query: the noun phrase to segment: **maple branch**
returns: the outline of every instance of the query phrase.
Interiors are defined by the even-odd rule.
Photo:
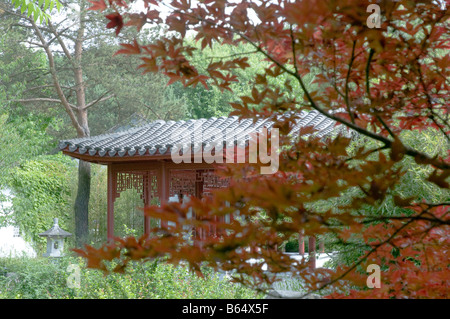
[[[380,116],[377,112],[376,110],[375,112],[375,116],[377,119],[387,131],[395,140],[396,136],[389,127]]]
[[[435,115],[432,109],[430,109],[431,113],[432,113],[429,117],[436,126],[441,132],[447,140],[448,141],[450,142],[450,136],[448,136],[448,135],[437,121],[436,122]]]
[[[429,117],[438,128],[445,137],[446,137],[447,141],[450,141],[450,136],[448,136],[441,126],[436,121],[434,117],[434,113],[432,100],[429,94],[424,81],[420,63],[417,59],[416,62],[418,65],[417,70],[419,75],[419,79],[424,91],[427,101],[429,111],[430,109],[431,116],[429,116]]]
[[[371,132],[364,129],[352,123],[348,122],[325,111],[317,105],[311,96],[304,83],[302,78],[299,74],[294,72],[290,70],[284,65],[274,58],[268,53],[255,43],[248,37],[240,31],[220,26],[225,30],[238,35],[247,41],[251,45],[254,47],[257,52],[261,53],[268,59],[274,63],[285,72],[297,79],[301,87],[312,107],[319,112],[325,116],[338,122],[346,126],[351,128],[359,133],[380,141],[384,143],[389,146],[391,145],[391,141],[383,137]],[[216,26],[210,21],[197,16],[190,15],[179,10],[174,10],[174,12],[194,18],[201,22]],[[446,166],[450,167],[450,165]]]
[[[238,31],[234,31],[241,36],[258,51],[288,74],[295,77],[299,83],[312,108],[313,108],[323,115],[331,119],[348,127],[361,134],[369,137],[384,143],[387,148],[390,148],[392,144],[392,141],[384,137],[372,132],[366,130],[354,124],[334,115],[327,112],[317,105],[311,96],[303,81],[302,77],[298,74],[296,74],[287,68],[268,53],[263,50],[246,36]],[[431,164],[441,169],[450,169],[450,164],[445,163],[432,158],[420,152],[405,146],[405,154],[418,158],[422,160],[427,161]]]
[[[253,50],[253,51],[244,52],[240,53],[235,53],[230,55],[224,56],[209,56],[205,58],[207,59],[222,59],[229,58],[237,56],[253,54],[258,52],[257,50]]]
[[[274,58],[268,53],[263,50],[246,36],[237,31],[234,31],[246,40],[250,44],[255,47],[256,50],[264,55],[268,59],[274,63],[283,70],[283,71],[296,78],[300,85],[307,98],[308,102],[310,103],[312,108],[313,108],[323,115],[340,123],[346,126],[351,128],[361,134],[372,138],[382,142],[390,146],[391,141],[383,137],[362,128],[339,117],[337,117],[327,112],[317,105],[315,101],[314,101],[305,85],[301,76],[290,70]]]
[[[431,116],[435,116],[436,117],[444,124],[441,125],[444,125],[450,129],[450,122],[448,121],[448,117],[449,113],[446,114],[447,119],[443,119],[437,112],[436,114],[436,110],[432,109],[430,110],[432,114]]]
[[[323,115],[331,119],[348,127],[361,134],[382,142],[388,148],[392,146],[392,141],[375,133],[371,132],[341,118],[327,112],[317,105],[305,85],[301,76],[286,67],[255,43],[246,35],[239,31],[228,27],[220,26],[223,29],[234,34],[238,35],[245,40],[252,46],[254,47],[256,51],[262,54],[276,65],[283,71],[297,79],[306,97],[312,108],[316,110]],[[417,158],[441,169],[450,169],[450,164],[436,160],[420,152],[405,146],[405,154]],[[217,27],[217,25],[207,19],[174,9],[173,11],[178,14],[187,16],[195,19],[198,21]]]
[[[370,91],[370,76],[369,78],[370,70],[370,65],[375,51],[372,47],[369,51],[369,56],[367,62],[365,71],[366,75],[366,90],[368,98],[372,101]]]
[[[440,203],[422,203],[430,207],[446,206],[450,206],[450,202],[444,202]],[[448,212],[445,214],[450,213],[450,211]]]
[[[293,32],[292,23],[290,26],[290,31],[291,43],[293,58],[293,63],[296,75],[297,74],[298,74],[297,60],[296,53],[295,44],[295,40]]]
[[[378,151],[384,150],[389,148],[389,146],[385,145],[382,146],[374,149],[369,150],[359,156],[366,157],[371,154]],[[348,158],[345,160],[346,162],[355,159],[354,155],[353,157]]]
[[[372,105],[372,100],[370,92],[370,65],[375,52],[375,51],[372,47],[369,51],[369,56],[367,62],[365,71],[366,77],[365,76],[366,82],[366,92],[369,99]],[[392,137],[395,139],[396,137],[395,135],[389,127],[379,115],[375,109],[375,116],[377,119]]]
[[[323,67],[321,68],[322,74],[332,86],[338,94],[340,96],[344,99],[346,99],[345,98],[344,94],[340,91],[336,84],[336,80],[334,79],[335,80],[330,79],[330,78],[326,73],[324,68]]]
[[[348,113],[349,113],[351,120],[352,124],[355,124],[354,116],[352,112],[351,111],[349,101],[349,87],[348,87],[350,75],[352,67],[355,57],[354,52],[355,54],[356,40],[354,40],[353,43],[352,47],[351,58],[349,63],[348,70],[346,78],[345,87],[345,97],[344,97]]]
[[[371,223],[377,221],[402,220],[411,220],[409,219],[418,220],[422,220],[432,222],[436,222],[443,225],[450,225],[450,220],[443,220],[431,214],[433,217],[410,216],[384,216],[374,217],[370,219],[361,222],[364,223]]]
[[[347,275],[354,270],[365,260],[372,254],[377,251],[380,247],[388,243],[402,230],[405,228],[415,220],[411,219],[393,232],[387,239],[377,244],[354,264],[348,269],[336,278],[326,283],[322,286],[317,289],[314,290],[309,292],[299,298],[303,298],[314,292],[319,291],[337,282],[342,279]],[[422,212],[421,212],[418,217],[426,212],[426,210]]]

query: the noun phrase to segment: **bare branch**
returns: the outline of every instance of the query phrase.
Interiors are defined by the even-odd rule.
[[[54,88],[54,85],[48,84],[50,85],[44,85],[28,88],[27,91],[37,90],[40,89],[47,88],[51,87],[49,88]],[[60,87],[62,88],[70,90],[76,90],[73,87],[63,86]]]
[[[62,105],[62,101],[60,99],[46,98],[31,98],[29,99],[20,99],[8,100],[11,102],[29,103],[36,102],[46,102],[57,103],[61,103]],[[73,108],[73,109],[77,109],[78,108],[74,105],[69,103],[69,106]],[[54,87],[53,85],[52,87]]]
[[[72,65],[74,68],[75,66],[75,65],[73,61],[72,56],[69,51],[67,47],[64,42],[61,38],[59,33],[55,28],[51,22],[50,20],[48,23],[50,30],[55,36],[54,40],[55,39],[57,39],[59,44],[61,47],[65,55]],[[62,31],[63,32],[70,28],[67,28]]]
[[[36,47],[44,48],[44,46],[40,43],[33,42],[28,40],[24,40],[19,42],[20,43],[27,43],[33,46],[38,46]]]
[[[156,117],[156,118],[160,118],[159,113],[158,115],[151,106],[144,104],[143,103],[144,107],[145,107],[153,113]]]
[[[67,100],[65,95],[60,85],[58,77],[56,73],[56,69],[53,54],[49,48],[47,43],[39,28],[36,24],[33,19],[28,19],[34,28],[36,34],[43,45],[46,53],[49,64],[49,70],[52,76],[53,82],[54,82],[54,86],[60,99],[60,102],[64,107],[70,118],[73,125],[77,131],[80,136],[85,136],[85,131],[79,123],[75,114],[72,109],[73,107]]]
[[[104,96],[110,92],[112,91],[110,90],[106,92],[97,99],[96,100],[89,103],[82,109],[85,110],[98,103],[106,100],[110,99],[110,98],[115,96],[115,94],[111,94],[107,96]]]

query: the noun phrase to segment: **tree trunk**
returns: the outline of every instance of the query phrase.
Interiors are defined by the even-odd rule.
[[[76,94],[77,106],[76,110],[77,120],[82,129],[82,133],[78,132],[78,137],[90,137],[90,132],[88,122],[88,117],[86,105],[85,84],[83,80],[82,64],[82,55],[85,30],[85,19],[86,13],[84,0],[80,2],[79,22],[79,26],[74,44],[73,69],[76,88]],[[91,171],[90,163],[79,160],[79,164],[77,196],[75,202],[74,212],[75,216],[75,226],[76,244],[78,247],[86,244],[89,238],[89,205],[90,193]]]
[[[76,245],[79,247],[87,243],[89,237],[88,216],[88,210],[90,194],[91,170],[90,163],[79,160],[78,181],[78,185],[77,194],[74,207],[75,223],[75,229]]]

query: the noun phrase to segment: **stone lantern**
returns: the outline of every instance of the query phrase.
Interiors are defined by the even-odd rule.
[[[59,257],[63,256],[63,252],[62,254],[64,243],[64,238],[73,235],[68,232],[61,229],[58,224],[58,218],[54,218],[53,223],[54,221],[52,228],[38,235],[42,237],[47,237],[47,252],[42,256],[49,257]]]

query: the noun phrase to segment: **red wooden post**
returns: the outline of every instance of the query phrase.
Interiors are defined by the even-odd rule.
[[[151,191],[152,187],[151,183],[152,181],[152,177],[149,173],[144,175],[143,188],[144,209],[144,210],[150,206],[151,198],[152,200]],[[150,235],[150,226],[151,228],[150,221],[150,217],[146,215],[144,215],[144,234],[148,236]]]
[[[319,241],[319,252],[321,253],[325,253],[324,242],[324,241],[322,237]]]
[[[148,236],[149,234],[150,236],[150,227],[151,229],[150,221],[151,221],[150,217],[146,216],[144,216],[144,234]],[[144,209],[148,207],[149,206],[144,206]]]
[[[107,238],[109,242],[114,236],[114,204],[116,189],[116,181],[115,179],[116,173],[113,169],[111,163],[107,167],[107,223]]]
[[[303,232],[300,232],[298,237],[299,249],[299,254],[302,256],[304,256],[305,252],[304,237]]]
[[[194,183],[195,194],[193,195],[197,198],[201,199],[203,196],[203,182],[201,178],[199,180],[195,180]],[[202,247],[202,243],[204,240],[206,236],[205,235],[205,230],[200,227],[201,228],[196,228],[194,233],[199,237],[193,240],[197,240],[201,241],[199,243],[200,247]],[[202,174],[203,170],[195,170],[196,174],[195,173],[196,178],[197,176]],[[197,216],[194,218],[198,218]]]
[[[309,256],[309,265],[310,269],[315,269],[316,267],[316,258],[315,254],[316,250],[316,238],[313,236],[309,236],[308,248]]]
[[[161,195],[160,202],[161,204],[166,203],[167,203],[169,199],[170,189],[170,174],[169,170],[166,166],[166,165],[165,160],[161,161],[161,169],[160,167],[161,172],[160,177],[161,175],[161,181],[157,181],[161,183]],[[168,222],[166,221],[161,220],[161,226],[168,227]]]

